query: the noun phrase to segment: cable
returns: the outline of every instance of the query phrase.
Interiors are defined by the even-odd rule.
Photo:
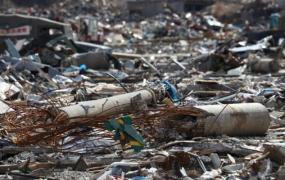
[[[122,88],[127,92],[125,93],[129,93],[129,91],[121,82],[121,81],[114,76],[108,72],[103,72],[108,75],[118,82]]]

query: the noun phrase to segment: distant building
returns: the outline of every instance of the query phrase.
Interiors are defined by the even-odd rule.
[[[214,0],[127,0],[127,5],[129,13],[130,16],[134,14],[137,14],[148,17],[156,15],[164,12],[166,8],[168,8],[173,11],[179,13],[181,12],[196,11],[200,10],[214,3]]]
[[[148,17],[156,15],[160,13],[163,13],[166,7],[168,6],[171,10],[179,12],[184,11],[184,0],[128,0],[127,3],[127,5],[129,12],[130,15],[137,14]]]
[[[198,11],[208,6],[213,4],[214,2],[214,0],[184,0],[184,9],[186,12],[191,11]]]
[[[281,13],[283,16],[284,18],[285,16],[285,1],[283,0],[279,0],[277,1],[281,9]]]
[[[98,6],[110,6],[116,8],[121,9],[125,7],[126,7],[127,3],[127,0],[93,0],[94,3]]]
[[[9,0],[12,2],[16,5],[19,6],[31,6],[36,4],[39,5],[47,5],[58,1],[60,0]]]
[[[0,0],[0,9],[5,9],[11,7],[11,3],[12,4],[10,0]]]

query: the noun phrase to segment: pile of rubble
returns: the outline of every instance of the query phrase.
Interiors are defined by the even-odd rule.
[[[0,150],[1,154],[0,175],[2,179],[131,179],[135,180],[152,179],[285,179],[284,110],[285,106],[284,51],[285,44],[282,23],[282,7],[272,3],[256,1],[239,4],[239,11],[235,13],[217,15],[215,10],[238,3],[232,2],[214,4],[202,12],[176,14],[166,10],[165,14],[136,21],[98,21],[95,27],[82,23],[91,18],[85,18],[79,26],[70,19],[70,24],[37,17],[15,14],[1,15],[0,24],[0,124],[1,129]],[[236,16],[239,13],[253,13],[257,11],[262,15],[255,21]],[[101,32],[100,45],[96,43],[88,31],[92,27]],[[255,3],[261,3],[263,8],[252,8]]]

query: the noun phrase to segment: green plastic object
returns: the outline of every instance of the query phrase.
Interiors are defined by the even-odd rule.
[[[123,116],[123,117],[116,119],[112,119],[106,122],[105,121],[105,126],[108,131],[115,131],[114,138],[115,140],[119,140],[121,144],[123,147],[127,144],[131,145],[135,152],[138,152],[142,150],[145,144],[143,138],[139,133],[132,125],[132,118],[129,116]]]

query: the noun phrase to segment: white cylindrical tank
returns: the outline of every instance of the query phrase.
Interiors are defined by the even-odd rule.
[[[244,103],[240,104],[215,105],[198,106],[196,107],[206,111],[214,115],[203,118],[198,118],[198,121],[203,130],[203,136],[219,135],[240,136],[245,136],[264,135],[267,131],[269,127],[271,119],[270,118],[269,113],[265,106],[261,104],[257,103]]]

